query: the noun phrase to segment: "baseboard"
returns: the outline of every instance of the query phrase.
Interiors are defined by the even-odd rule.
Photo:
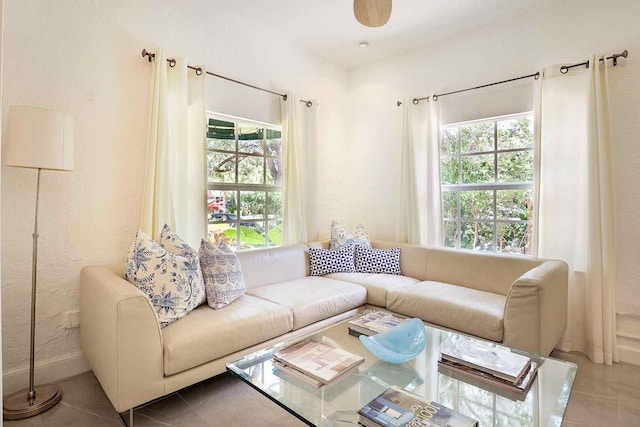
[[[619,357],[620,361],[636,365],[640,365],[640,349],[632,348],[624,346],[618,346]]]
[[[77,375],[86,372],[90,370],[89,366],[80,351],[72,354],[40,362],[36,361],[34,379],[35,377],[35,385],[57,382],[63,379]],[[29,381],[29,367],[23,367],[10,370],[3,373],[3,394],[4,396],[28,387]]]
[[[616,319],[617,327],[617,340],[619,356],[620,361],[638,365],[640,365],[640,317],[633,315],[617,313]]]

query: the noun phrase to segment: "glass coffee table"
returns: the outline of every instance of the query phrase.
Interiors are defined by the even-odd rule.
[[[319,389],[276,368],[272,363],[271,354],[301,339],[279,343],[271,348],[258,351],[227,365],[228,370],[310,426],[357,426],[359,409],[389,387],[395,385],[455,410],[479,421],[480,426],[560,426],[569,398],[577,367],[573,363],[517,351],[539,361],[538,375],[529,392],[522,396],[496,389],[481,381],[459,376],[446,369],[438,366],[441,344],[452,338],[455,333],[426,325],[427,341],[425,349],[414,360],[399,364],[391,364],[378,359],[363,346],[359,339],[349,334],[346,320],[323,329],[307,336],[315,340],[328,342],[365,358],[365,362],[356,369],[336,381]]]

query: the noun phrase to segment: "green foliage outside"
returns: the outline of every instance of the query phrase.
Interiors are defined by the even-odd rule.
[[[527,148],[533,147],[533,126],[531,117],[521,117],[513,119],[475,123],[447,129],[443,133],[441,143],[441,172],[443,185],[521,183],[530,184],[533,180],[533,151]],[[475,190],[469,188],[443,192],[445,246],[505,252],[528,253],[532,227],[526,223],[506,223],[494,221],[530,221],[532,214],[532,191],[528,189],[506,190]],[[501,151],[501,150],[524,150],[524,151]]]
[[[280,186],[282,181],[281,158],[282,143],[280,131],[213,119],[209,119],[207,146],[208,150],[207,162],[209,183],[217,183],[256,186],[255,191],[219,190],[211,190],[209,198],[214,197],[215,203],[209,209],[211,239],[224,239],[231,245],[243,249],[268,246],[281,244],[282,193],[261,186]]]

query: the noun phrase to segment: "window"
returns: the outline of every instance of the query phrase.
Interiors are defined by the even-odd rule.
[[[282,180],[281,155],[282,149],[281,130],[277,127],[224,116],[212,115],[208,117],[207,142],[207,162],[208,188],[207,213],[209,238],[213,241],[225,240],[233,249],[238,250],[281,245],[282,209]]]
[[[448,247],[507,253],[530,254],[531,229],[534,170],[533,165],[533,152],[534,138],[532,113],[522,114],[444,126],[441,138],[441,169],[445,240],[444,245]]]

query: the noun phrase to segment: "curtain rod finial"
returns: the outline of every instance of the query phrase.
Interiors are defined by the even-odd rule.
[[[285,101],[287,101],[288,97],[287,94],[283,94],[285,95],[282,95],[282,99]]]
[[[153,53],[148,52],[147,50],[143,48],[141,54],[143,58],[146,57],[148,57],[148,61],[151,62],[155,58],[155,54]]]
[[[402,105],[402,101],[397,100],[399,101],[396,102],[396,104],[398,107]]]

